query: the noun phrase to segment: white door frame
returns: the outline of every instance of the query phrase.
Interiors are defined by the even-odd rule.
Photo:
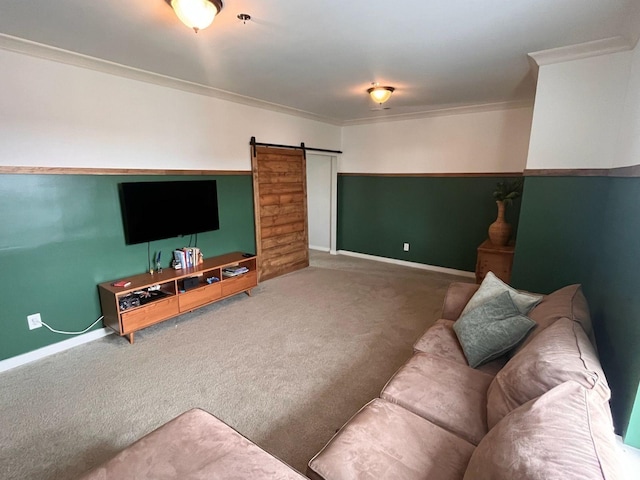
[[[331,156],[331,215],[330,248],[330,254],[335,255],[337,254],[337,156]]]
[[[337,253],[337,156],[333,155],[314,152],[308,152],[307,157],[307,165],[314,160],[308,158],[311,155],[315,156],[330,157],[330,233],[329,237],[330,241],[330,247],[329,252],[335,256]]]

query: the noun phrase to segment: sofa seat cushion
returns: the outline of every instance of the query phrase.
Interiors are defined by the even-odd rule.
[[[309,463],[307,474],[312,480],[419,480],[461,480],[475,446],[466,441],[397,405],[381,399],[374,399],[349,420],[321,451]]]
[[[305,477],[257,446],[220,420],[208,413],[198,409],[193,409],[177,417],[144,437],[118,454],[114,458],[85,475],[82,480],[120,480],[124,479],[149,480],[187,479],[196,480],[252,478],[257,479],[303,480]]]
[[[493,378],[492,376],[460,364],[425,353],[417,353],[391,378],[381,393],[381,398],[399,405],[472,443],[476,446],[487,432],[486,410],[487,390]]]
[[[467,366],[469,369],[467,360],[453,328],[454,321],[443,319],[439,319],[430,327],[414,345],[413,349],[415,353],[422,352],[430,354]],[[503,356],[478,367],[478,370],[491,375],[495,375],[505,364],[508,358]]]
[[[619,478],[617,452],[608,403],[603,401],[595,391],[586,389],[576,382],[569,381],[554,388],[540,397],[530,401],[512,412],[499,422],[482,440],[472,456],[463,480],[493,480],[538,479],[555,480],[578,479],[590,480]]]
[[[579,324],[567,318],[561,318],[538,334],[531,342],[514,356],[496,376],[489,387],[487,401],[488,425],[490,429],[507,414],[514,409],[569,380],[574,380],[586,388],[595,390],[603,401],[610,399],[610,391],[595,350],[583,329]]]

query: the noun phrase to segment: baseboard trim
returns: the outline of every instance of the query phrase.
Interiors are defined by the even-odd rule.
[[[327,253],[330,252],[330,248],[318,246],[313,245],[309,245],[309,249],[318,251],[327,252]]]
[[[632,445],[625,443],[622,437],[616,434],[616,443],[621,457],[622,463],[621,467],[624,474],[621,478],[636,478],[630,474],[633,472],[637,472],[640,467],[640,449]]]
[[[0,373],[32,362],[52,355],[101,338],[114,333],[110,328],[101,328],[51,345],[4,360],[0,361]]]
[[[387,263],[395,264],[408,267],[460,276],[471,278],[475,278],[475,273],[471,272],[419,263],[378,256],[343,250],[338,250],[337,254]]]

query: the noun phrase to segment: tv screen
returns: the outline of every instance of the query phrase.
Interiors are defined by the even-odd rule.
[[[219,223],[216,180],[197,180],[190,181],[131,182],[119,184],[120,199],[126,244],[134,244],[215,230],[219,229]]]

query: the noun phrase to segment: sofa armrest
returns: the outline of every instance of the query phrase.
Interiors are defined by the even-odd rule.
[[[453,282],[450,285],[445,296],[441,318],[454,321],[458,319],[464,308],[468,302],[478,289],[480,285],[460,282]]]

